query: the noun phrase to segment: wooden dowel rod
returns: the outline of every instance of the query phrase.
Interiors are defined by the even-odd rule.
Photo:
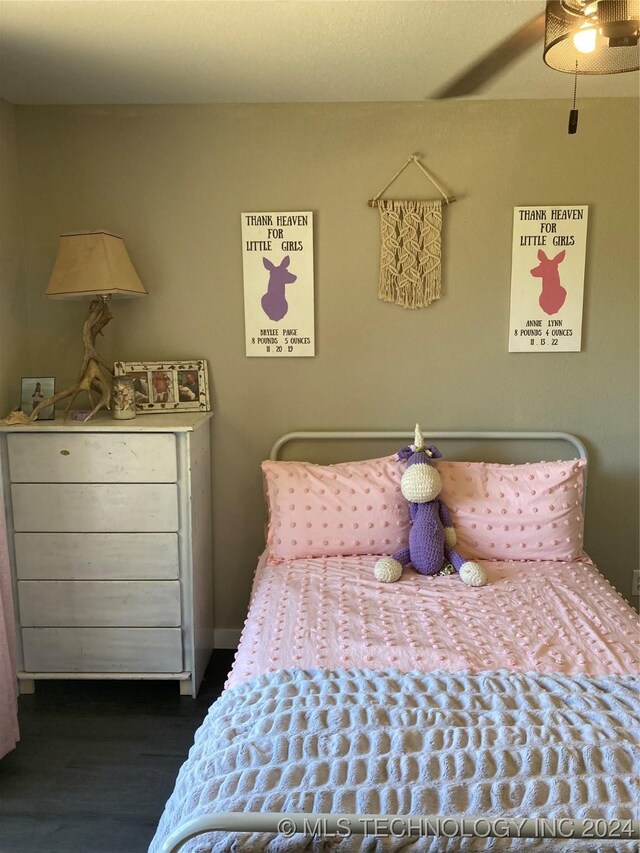
[[[379,207],[379,199],[370,199],[368,202],[368,206],[373,207]],[[444,197],[443,201],[447,203],[445,204],[450,204],[456,201],[458,199],[454,196]]]

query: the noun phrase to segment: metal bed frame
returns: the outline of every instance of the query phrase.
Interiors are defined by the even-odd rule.
[[[640,839],[640,820],[608,821],[593,819],[496,818],[474,817],[456,818],[437,816],[340,815],[303,813],[240,813],[236,812],[206,815],[190,820],[166,837],[161,853],[177,853],[186,842],[205,832],[218,831],[251,833],[256,832],[279,833],[289,838],[297,833],[341,839],[355,835],[377,835],[382,827],[388,837],[399,838],[426,836],[493,838],[559,838],[567,841],[583,839],[596,840],[616,839],[625,842]]]
[[[562,441],[569,443],[577,452],[580,458],[587,459],[587,452],[584,444],[577,436],[564,432],[528,431],[433,431],[423,430],[425,438],[437,440],[517,440]],[[298,431],[285,434],[276,440],[270,451],[270,460],[277,460],[283,447],[293,441],[368,440],[412,440],[416,434],[406,431]]]
[[[492,441],[512,441],[565,442],[572,446],[578,457],[588,462],[588,454],[584,444],[576,435],[566,432],[540,431],[429,431],[424,430],[423,433],[428,440]],[[271,449],[269,458],[273,461],[278,460],[285,445],[295,441],[317,441],[384,440],[413,441],[415,434],[407,431],[297,431],[285,434],[276,440]],[[587,477],[585,468],[583,491],[583,513],[586,507]]]
[[[606,821],[567,819],[563,821],[546,821],[541,818],[504,819],[485,816],[470,817],[322,814],[300,813],[248,813],[231,812],[208,814],[185,822],[167,836],[161,849],[162,853],[177,853],[187,841],[206,832],[272,832],[290,836],[298,833],[340,838],[350,835],[376,835],[375,829],[384,826],[394,836],[408,837],[444,835],[448,837],[475,835],[479,837],[559,838],[574,839],[586,838],[631,840],[640,838],[640,821],[625,821],[625,835],[621,836],[619,827],[609,825]],[[523,431],[424,431],[425,437],[431,440],[468,440],[565,442],[571,445],[580,459],[588,460],[585,444],[576,436],[565,432]],[[403,431],[297,431],[282,435],[272,446],[269,459],[278,460],[285,445],[295,441],[314,441],[385,440],[412,441],[415,433]],[[586,475],[583,506],[586,498]]]

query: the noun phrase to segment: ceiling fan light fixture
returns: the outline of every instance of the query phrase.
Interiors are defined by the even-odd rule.
[[[598,19],[602,36],[608,39],[610,47],[637,46],[640,26],[640,8],[635,8],[635,13],[628,8],[631,4],[624,2],[614,2],[602,0],[598,3]]]
[[[640,49],[638,39],[640,24],[640,0],[598,0],[594,2],[583,0],[547,0],[545,14],[545,33],[544,60],[547,65],[555,70],[572,74],[597,75],[621,73],[638,70],[640,66]],[[585,45],[591,49],[586,52]]]

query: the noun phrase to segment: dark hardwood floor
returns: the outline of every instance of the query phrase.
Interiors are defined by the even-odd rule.
[[[176,682],[72,681],[38,681],[35,694],[19,697],[20,744],[0,762],[0,852],[8,853],[144,853],[193,740],[193,734],[220,691],[233,660],[233,651],[215,650],[197,699],[180,696]]]

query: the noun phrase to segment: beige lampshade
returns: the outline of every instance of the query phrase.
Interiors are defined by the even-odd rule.
[[[125,297],[145,296],[147,293],[129,257],[122,238],[103,231],[61,235],[58,251],[53,271],[45,295],[49,297],[75,299],[100,296]]]

